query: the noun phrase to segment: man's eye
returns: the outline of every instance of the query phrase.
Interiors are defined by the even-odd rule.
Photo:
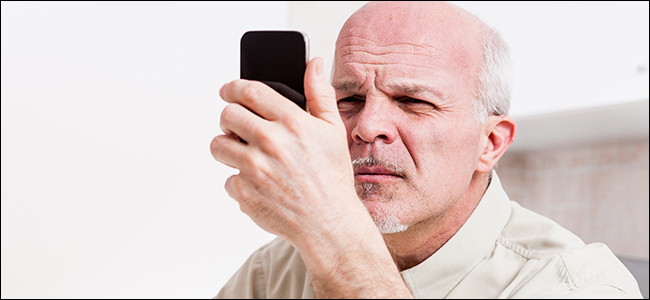
[[[338,100],[338,102],[357,102],[361,101],[362,102],[366,100],[360,97],[361,96],[354,95],[352,96],[351,96]]]
[[[436,105],[430,102],[414,98],[408,97],[403,97],[398,99],[397,100],[402,104],[411,107],[417,107],[428,108],[437,109]]]
[[[349,97],[343,98],[337,101],[338,108],[340,112],[349,112],[358,108],[362,107],[366,100],[358,96],[354,95]]]

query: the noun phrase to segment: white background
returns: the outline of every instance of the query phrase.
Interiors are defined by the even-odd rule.
[[[53,3],[2,2],[2,110],[2,250],[2,298],[25,297],[212,298],[255,248],[273,239],[245,216],[223,190],[223,181],[235,171],[214,161],[209,152],[209,141],[219,133],[219,114],[224,105],[217,95],[221,84],[239,77],[239,36],[248,29],[286,29],[290,13],[288,2],[228,3],[183,2]],[[648,99],[648,76],[638,68],[648,68],[648,3],[596,4],[484,3],[458,3],[500,31],[512,47],[516,73],[512,114],[516,116]]]
[[[221,132],[218,123],[223,103],[218,96],[220,85],[239,77],[239,37],[247,30],[261,28],[285,28],[288,9],[288,3],[184,3],[117,2],[17,3],[2,2],[2,297],[107,297],[200,298],[213,297],[253,250],[272,239],[239,210],[237,203],[225,194],[222,183],[235,171],[214,161],[209,150],[210,140]]]

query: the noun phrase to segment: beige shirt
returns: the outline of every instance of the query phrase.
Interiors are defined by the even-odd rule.
[[[581,239],[551,220],[528,210],[509,200],[495,173],[491,184],[477,207],[465,224],[443,247],[422,263],[400,273],[415,298],[642,298],[637,282],[626,268],[604,244],[596,243],[585,245]],[[216,298],[315,298],[309,276],[299,253],[287,242],[278,238],[255,252],[221,290]]]

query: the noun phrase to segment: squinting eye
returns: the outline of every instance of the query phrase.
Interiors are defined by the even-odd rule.
[[[350,112],[354,110],[362,107],[366,100],[356,95],[348,97],[344,98],[337,101],[337,105],[340,112]]]
[[[399,101],[399,102],[406,105],[425,106],[435,109],[437,109],[437,106],[430,102],[422,100],[409,97],[404,97],[397,100]]]

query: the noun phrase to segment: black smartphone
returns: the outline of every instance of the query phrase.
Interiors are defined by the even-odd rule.
[[[261,81],[269,86],[304,109],[305,109],[304,82],[304,75],[309,57],[309,45],[308,38],[304,33],[297,31],[248,31],[242,36],[240,46],[240,78],[244,79]]]

